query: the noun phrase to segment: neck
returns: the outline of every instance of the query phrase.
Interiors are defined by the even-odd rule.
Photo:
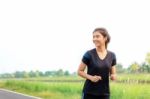
[[[107,50],[105,46],[99,46],[101,47],[96,47],[96,49],[97,51],[102,53],[105,52],[107,51],[105,50]]]

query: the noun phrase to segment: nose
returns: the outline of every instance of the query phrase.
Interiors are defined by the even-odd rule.
[[[93,37],[93,41],[96,41],[98,39],[95,37]]]

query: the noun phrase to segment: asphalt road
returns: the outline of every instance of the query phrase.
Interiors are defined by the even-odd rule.
[[[31,96],[20,93],[15,92],[3,89],[0,89],[0,99],[42,99],[40,98]]]

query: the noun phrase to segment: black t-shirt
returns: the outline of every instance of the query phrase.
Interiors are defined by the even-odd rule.
[[[87,79],[85,82],[83,90],[84,93],[95,95],[108,95],[110,94],[109,83],[109,78],[110,70],[112,66],[116,65],[116,57],[114,53],[110,51],[107,51],[107,54],[105,58],[104,59],[100,59],[97,53],[95,47],[94,49],[87,51],[84,55],[82,59],[82,62],[86,64],[87,66],[87,73],[94,76],[94,75],[98,75],[102,77],[102,80],[100,80],[97,82],[96,83],[91,81]]]

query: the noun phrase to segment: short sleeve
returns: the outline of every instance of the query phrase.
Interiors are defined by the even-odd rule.
[[[116,64],[117,62],[116,57],[116,56],[113,52],[112,55],[112,62],[111,66],[117,65]]]
[[[88,51],[83,55],[82,60],[82,62],[86,64],[87,65],[89,65],[90,61],[90,55]]]

